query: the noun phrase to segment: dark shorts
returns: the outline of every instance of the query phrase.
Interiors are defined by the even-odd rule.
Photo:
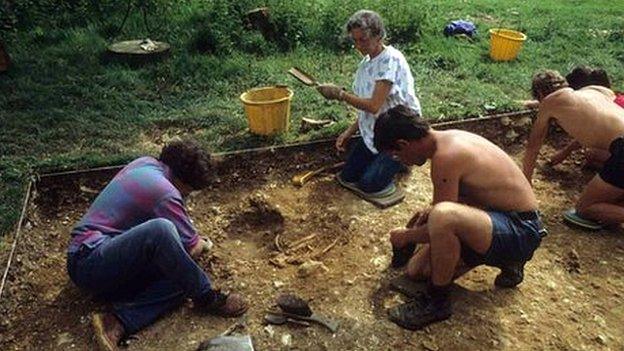
[[[620,136],[612,141],[609,148],[610,155],[609,159],[605,162],[603,167],[599,174],[600,178],[604,181],[619,188],[624,189],[624,136]]]
[[[520,212],[515,212],[487,211],[493,223],[492,240],[491,246],[485,254],[479,254],[466,245],[462,243],[462,250],[461,255],[464,262],[471,267],[483,264],[498,267],[503,266],[508,263],[517,262],[525,262],[531,259],[535,250],[539,247],[541,240],[547,233],[543,226],[538,211]]]

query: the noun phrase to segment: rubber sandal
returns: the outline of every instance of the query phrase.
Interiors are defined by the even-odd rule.
[[[588,219],[583,218],[578,215],[574,209],[567,210],[569,211],[564,212],[563,217],[565,221],[569,223],[588,230],[599,230],[604,227],[599,223]]]
[[[337,180],[341,185],[358,194],[361,196],[371,198],[377,198],[386,197],[391,195],[396,192],[397,189],[395,184],[391,183],[385,188],[381,190],[376,192],[370,193],[365,192],[359,188],[358,188],[357,184],[353,182],[349,182],[342,179],[338,173],[336,176]]]
[[[355,183],[345,181],[338,175],[336,175],[336,179],[339,184],[363,199],[381,208],[386,208],[400,203],[405,198],[405,193],[393,183],[381,191],[373,193],[367,193],[358,188]]]

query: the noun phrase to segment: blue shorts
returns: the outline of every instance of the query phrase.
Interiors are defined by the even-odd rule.
[[[603,167],[599,173],[600,178],[604,181],[612,185],[621,189],[624,189],[624,136],[620,136],[612,141],[609,148],[610,156],[608,160],[604,163]]]
[[[511,211],[507,212],[495,211],[487,211],[492,221],[493,226],[492,235],[492,242],[490,247],[485,254],[479,254],[462,242],[461,259],[470,267],[477,266],[483,264],[496,267],[504,266],[508,263],[525,262],[531,259],[535,250],[539,247],[541,240],[547,233],[543,226],[538,211],[519,212]]]

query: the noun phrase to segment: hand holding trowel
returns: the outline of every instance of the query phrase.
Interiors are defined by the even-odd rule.
[[[317,91],[327,99],[330,100],[342,100],[345,93],[344,88],[335,85],[330,83],[320,84],[314,77],[307,73],[296,67],[293,67],[287,72],[306,86],[315,87]]]
[[[305,85],[308,86],[315,87],[319,85],[319,84],[315,78],[300,69],[296,67],[293,67],[289,69],[288,73]]]
[[[322,167],[316,170],[311,171],[307,171],[303,173],[295,175],[292,180],[296,186],[303,186],[308,180],[317,175],[323,172],[328,171],[334,170],[343,166],[345,162],[340,162],[335,164],[327,166]],[[318,88],[320,85],[314,77],[307,73],[296,67],[292,67],[288,72],[290,74],[295,78],[305,85]]]

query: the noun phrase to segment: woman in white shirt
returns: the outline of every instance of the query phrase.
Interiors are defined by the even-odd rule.
[[[414,80],[407,62],[403,54],[392,46],[383,44],[386,33],[382,19],[376,12],[361,9],[351,16],[346,25],[346,30],[353,41],[356,49],[364,56],[358,67],[352,88],[353,92],[347,92],[333,84],[321,84],[316,88],[326,99],[342,101],[358,109],[358,119],[336,139],[336,149],[344,151],[347,143],[355,132],[359,130],[362,137],[351,150],[344,168],[338,176],[339,181],[350,186],[356,186],[363,192],[378,196],[389,195],[395,192],[394,177],[401,168],[401,164],[387,155],[378,153],[373,144],[374,126],[377,116],[395,106],[402,105],[410,107],[420,115],[421,110],[419,101],[415,94]]]

